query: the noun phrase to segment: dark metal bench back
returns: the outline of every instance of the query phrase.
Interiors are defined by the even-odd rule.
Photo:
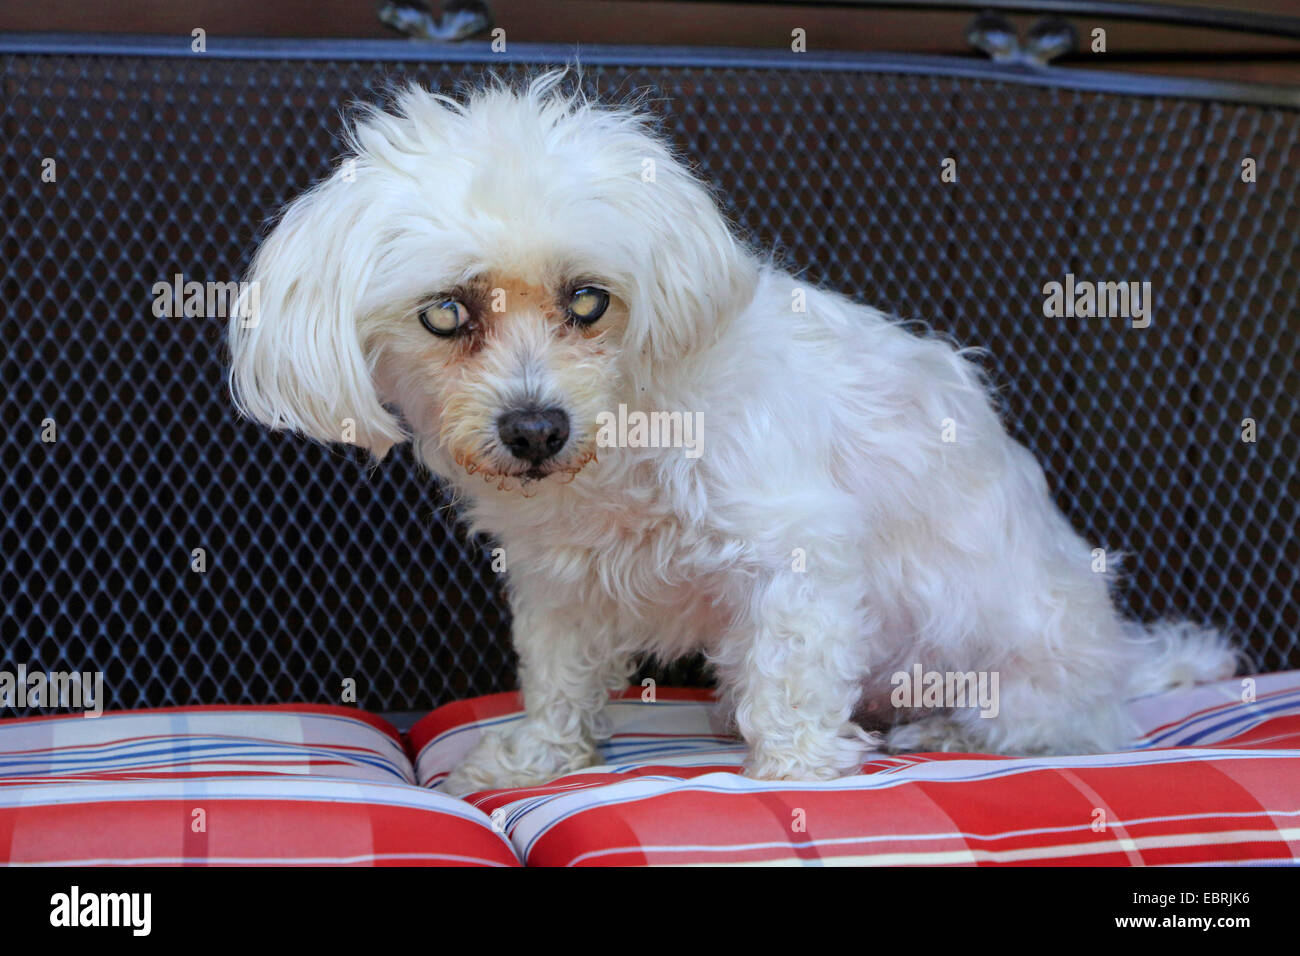
[[[238,279],[276,207],[325,173],[339,153],[339,109],[395,80],[414,79],[445,91],[491,67],[513,78],[572,52],[528,48],[496,61],[484,50],[437,54],[399,43],[303,48],[229,44],[200,57],[163,45],[67,46],[8,38],[0,49],[3,193],[2,528],[4,623],[0,668],[104,670],[110,707],[222,702],[337,701],[348,677],[369,710],[412,710],[513,685],[507,614],[485,544],[463,538],[437,490],[401,450],[372,474],[358,458],[235,420],[223,380],[221,319],[154,317],[154,283]],[[1131,555],[1123,601],[1136,616],[1188,615],[1229,625],[1265,670],[1297,665],[1296,457],[1300,111],[1281,94],[1045,71],[1036,77],[965,61],[596,51],[585,55],[584,84],[606,97],[646,88],[679,145],[721,189],[740,228],[815,280],[988,349],[1013,432],[1041,457],[1060,503],[1092,540]],[[1150,328],[1133,330],[1125,319],[1045,319],[1043,285],[1069,274],[1093,280],[1151,280],[1155,305]],[[1258,161],[1258,182],[1241,182],[1244,157]],[[1258,442],[1240,440],[1246,417],[1258,421]],[[957,182],[942,182],[941,163],[955,158]],[[55,160],[56,182],[42,182],[42,159]],[[47,418],[58,440],[41,441]]]

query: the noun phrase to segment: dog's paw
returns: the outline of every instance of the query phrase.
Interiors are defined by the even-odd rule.
[[[828,737],[815,743],[797,747],[760,743],[752,747],[744,763],[743,774],[754,779],[793,781],[825,781],[860,772],[865,757],[871,752],[880,749],[883,739],[880,734],[867,732],[853,725],[846,733]]]
[[[885,736],[885,751],[892,753],[936,752],[977,752],[981,749],[965,728],[946,715],[935,715],[922,718],[912,722],[898,725],[890,729]]]
[[[535,786],[597,763],[597,754],[593,745],[579,741],[561,743],[550,739],[531,724],[523,723],[504,733],[487,736],[443,782],[439,790],[453,796],[463,796],[480,791]]]
[[[780,755],[765,755],[758,757],[750,757],[745,761],[742,771],[743,775],[752,779],[776,781],[824,781],[836,779],[851,771],[842,772],[833,767],[809,764]]]

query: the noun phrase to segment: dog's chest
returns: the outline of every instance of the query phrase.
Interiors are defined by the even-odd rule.
[[[697,590],[719,567],[719,542],[707,527],[686,520],[671,511],[644,507],[618,508],[611,503],[609,507],[584,509],[583,513],[574,517],[566,540],[584,549],[587,560],[600,578],[611,582],[610,596],[622,604],[636,594],[654,603],[671,603],[680,598],[684,590]]]
[[[557,572],[577,570],[588,600],[611,607],[637,643],[669,653],[681,653],[700,646],[719,633],[729,616],[721,602],[727,569],[737,564],[739,543],[719,534],[715,528],[680,513],[663,495],[625,487],[599,496],[585,496],[571,508],[559,509],[527,530],[528,548],[535,560],[549,563]]]
[[[725,579],[716,544],[699,530],[670,519],[651,525],[623,525],[611,531],[604,543],[588,552],[595,580],[601,582],[602,596],[614,604],[625,631],[624,637],[634,640],[641,648],[654,650],[669,659],[702,648],[721,635],[730,616],[723,600]]]
[[[477,527],[500,538],[511,558],[510,573],[536,575],[547,590],[617,618],[623,638],[670,657],[702,647],[723,633],[731,617],[725,598],[729,576],[751,558],[751,546],[726,535],[704,517],[711,514],[697,477],[642,464],[585,476],[557,494],[540,494],[530,500],[495,495],[478,501],[473,516]]]

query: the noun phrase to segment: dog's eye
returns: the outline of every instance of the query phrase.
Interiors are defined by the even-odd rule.
[[[445,299],[428,308],[422,309],[418,314],[419,321],[426,329],[436,335],[446,337],[457,334],[469,320],[469,310],[461,301],[454,299]]]
[[[567,313],[573,321],[581,325],[589,325],[598,320],[605,312],[608,307],[610,298],[609,293],[599,288],[592,286],[586,286],[572,291],[567,307]]]

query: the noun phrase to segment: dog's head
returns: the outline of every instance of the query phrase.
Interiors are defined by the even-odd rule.
[[[478,472],[503,489],[534,488],[575,473],[594,457],[597,416],[635,398],[640,386],[709,340],[752,292],[754,263],[729,230],[707,189],[672,154],[642,117],[629,110],[605,108],[557,91],[562,74],[551,73],[518,92],[496,84],[460,102],[415,88],[400,95],[392,112],[365,111],[350,134],[351,153],[332,176],[290,204],[259,251],[249,277],[259,308],[231,319],[231,388],[242,411],[259,421],[326,441],[353,441],[382,457],[393,444],[414,437],[420,457],[438,473],[456,479]]]

